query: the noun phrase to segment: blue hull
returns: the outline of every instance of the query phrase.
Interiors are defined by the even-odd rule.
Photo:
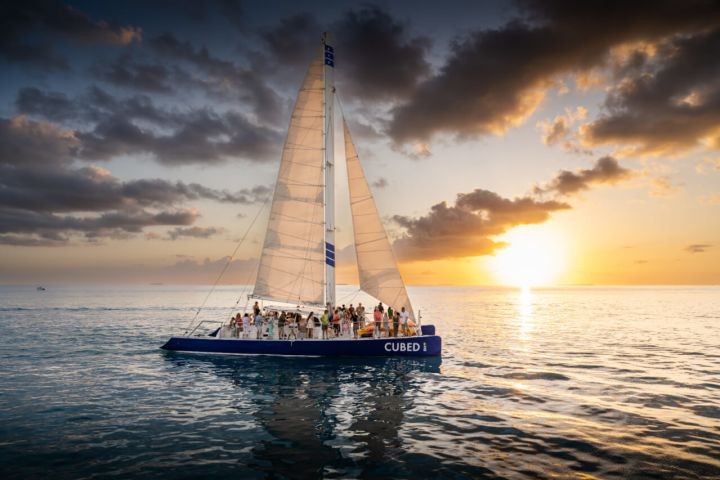
[[[258,340],[222,339],[195,337],[173,337],[161,348],[172,351],[231,354],[305,356],[406,356],[441,356],[442,338],[436,335],[425,335],[416,337],[408,337],[373,339],[293,340]]]

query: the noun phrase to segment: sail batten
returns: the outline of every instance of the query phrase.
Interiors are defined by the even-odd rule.
[[[406,288],[399,271],[390,243],[376,207],[373,196],[358,157],[347,123],[343,118],[343,123],[351,210],[360,289],[399,311],[403,306],[414,321],[414,312]]]
[[[253,297],[288,303],[305,304],[323,304],[325,289],[325,257],[324,238],[325,230],[324,207],[324,140],[325,119],[324,98],[325,92],[323,68],[324,55],[321,48],[311,63],[299,92],[291,118],[278,172],[269,220],[257,275]]]

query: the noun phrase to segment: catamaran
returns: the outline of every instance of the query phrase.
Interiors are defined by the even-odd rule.
[[[304,308],[322,312],[326,308],[331,314],[336,304],[335,258],[335,203],[334,116],[335,90],[334,81],[335,53],[325,33],[320,47],[310,65],[298,94],[290,121],[272,201],[269,219],[253,292],[248,298],[290,305],[288,311]],[[171,337],[161,348],[168,350],[190,352],[233,354],[315,356],[439,356],[441,352],[441,337],[436,335],[434,325],[420,325],[420,319],[416,317],[354,144],[347,122],[342,118],[352,220],[360,289],[396,311],[405,309],[414,328],[404,330],[405,336],[377,338],[335,338],[325,339],[246,338],[227,338],[217,334],[222,327],[209,334],[195,334],[197,327],[184,335]],[[280,309],[275,306],[265,306],[266,314]]]

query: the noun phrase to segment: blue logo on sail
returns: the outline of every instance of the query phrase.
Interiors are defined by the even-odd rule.
[[[327,242],[326,243],[326,264],[335,267],[335,249],[334,245]]]
[[[324,64],[330,66],[330,67],[334,67],[334,50],[333,46],[325,45],[324,50]]]

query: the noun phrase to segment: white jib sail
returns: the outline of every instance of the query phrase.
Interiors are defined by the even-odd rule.
[[[324,139],[325,117],[324,110],[323,53],[321,50],[310,65],[298,95],[292,115],[274,192],[273,201],[253,295],[258,297],[289,303],[321,306],[324,302],[324,271],[325,267],[324,222]]]
[[[349,191],[360,287],[364,291],[398,311],[404,306],[411,319],[415,319],[411,304],[387,235],[379,215],[368,183],[361,165],[346,122],[343,121]]]

